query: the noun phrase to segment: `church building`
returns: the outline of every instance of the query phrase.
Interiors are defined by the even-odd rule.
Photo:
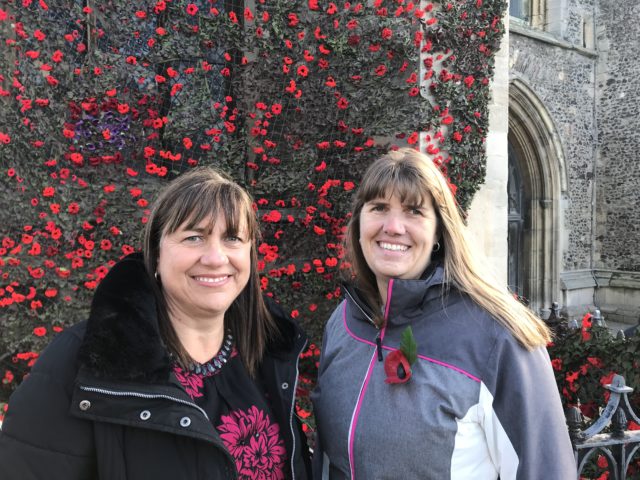
[[[635,0],[512,0],[509,8],[508,31],[496,63],[490,135],[487,141],[488,165],[486,183],[472,204],[470,223],[484,249],[515,292],[527,299],[535,310],[546,316],[554,300],[570,318],[579,318],[598,307],[608,321],[636,324],[640,319],[640,102],[640,4]]]

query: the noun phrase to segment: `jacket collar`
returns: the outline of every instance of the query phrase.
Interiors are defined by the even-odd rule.
[[[444,269],[442,263],[438,262],[430,265],[419,279],[412,280],[392,279],[392,284],[388,300],[390,304],[388,310],[386,325],[403,325],[412,321],[417,315],[421,315],[423,310],[427,304],[442,297],[442,290],[447,288],[444,278]],[[358,319],[369,322],[374,316],[374,309],[366,303],[360,290],[354,285],[344,284],[349,299],[358,307]]]
[[[269,339],[266,348],[266,355],[282,359],[288,358],[295,362],[295,358],[300,354],[306,345],[308,339],[306,335],[299,325],[288,316],[279,304],[274,301],[271,297],[265,296],[264,299],[268,309],[275,322],[278,331],[274,337]]]
[[[114,266],[98,286],[93,299],[85,336],[78,356],[80,366],[91,374],[101,378],[150,382],[168,379],[171,365],[167,351],[163,344],[159,331],[157,311],[157,302],[151,277],[147,273],[141,254],[137,253],[128,256]]]

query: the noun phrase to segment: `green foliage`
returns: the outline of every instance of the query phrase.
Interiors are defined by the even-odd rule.
[[[417,358],[417,344],[411,328],[409,325],[402,333],[402,336],[400,345],[400,349],[409,363],[409,365],[413,365]]]

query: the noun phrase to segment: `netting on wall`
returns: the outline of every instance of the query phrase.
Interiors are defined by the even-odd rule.
[[[481,164],[486,108],[467,105],[488,98],[487,73],[491,71],[491,32],[503,2],[459,1],[442,5],[382,0],[367,2],[333,2],[318,0],[258,0],[254,2],[211,0],[104,1],[86,0],[1,0],[0,7],[0,193],[3,199],[0,256],[1,360],[30,361],[15,355],[35,350],[56,330],[84,317],[93,290],[118,258],[136,249],[156,190],[171,178],[195,166],[210,165],[226,171],[253,194],[263,227],[263,240],[259,249],[264,291],[277,297],[316,334],[340,294],[339,283],[344,252],[341,245],[353,190],[368,163],[393,144],[418,145],[419,132],[432,132],[434,151],[448,148],[461,154],[440,156],[438,161],[462,182],[459,165]],[[480,41],[490,45],[478,54],[487,61],[469,61],[471,53],[457,55],[465,71],[455,71],[456,58],[447,42],[452,33],[465,45]],[[447,120],[457,111],[466,112],[458,126]],[[441,66],[434,76],[433,60]],[[472,18],[479,25],[466,28]]]

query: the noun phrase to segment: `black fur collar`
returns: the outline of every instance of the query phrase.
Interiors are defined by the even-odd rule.
[[[156,309],[156,301],[151,280],[145,269],[141,254],[134,254],[127,257],[114,266],[98,287],[93,299],[85,336],[78,356],[80,365],[93,375],[102,378],[151,382],[167,379],[170,371],[170,360],[160,337]]]
[[[84,339],[78,357],[80,366],[90,374],[99,378],[152,383],[168,379],[171,369],[171,362],[160,335],[156,310],[156,299],[151,277],[147,274],[142,255],[136,252],[117,263],[99,285],[93,299]],[[293,355],[292,362],[306,341],[306,337],[296,323],[289,319],[280,306],[267,297],[267,305],[276,322],[279,332],[267,344],[267,355],[282,358]]]

